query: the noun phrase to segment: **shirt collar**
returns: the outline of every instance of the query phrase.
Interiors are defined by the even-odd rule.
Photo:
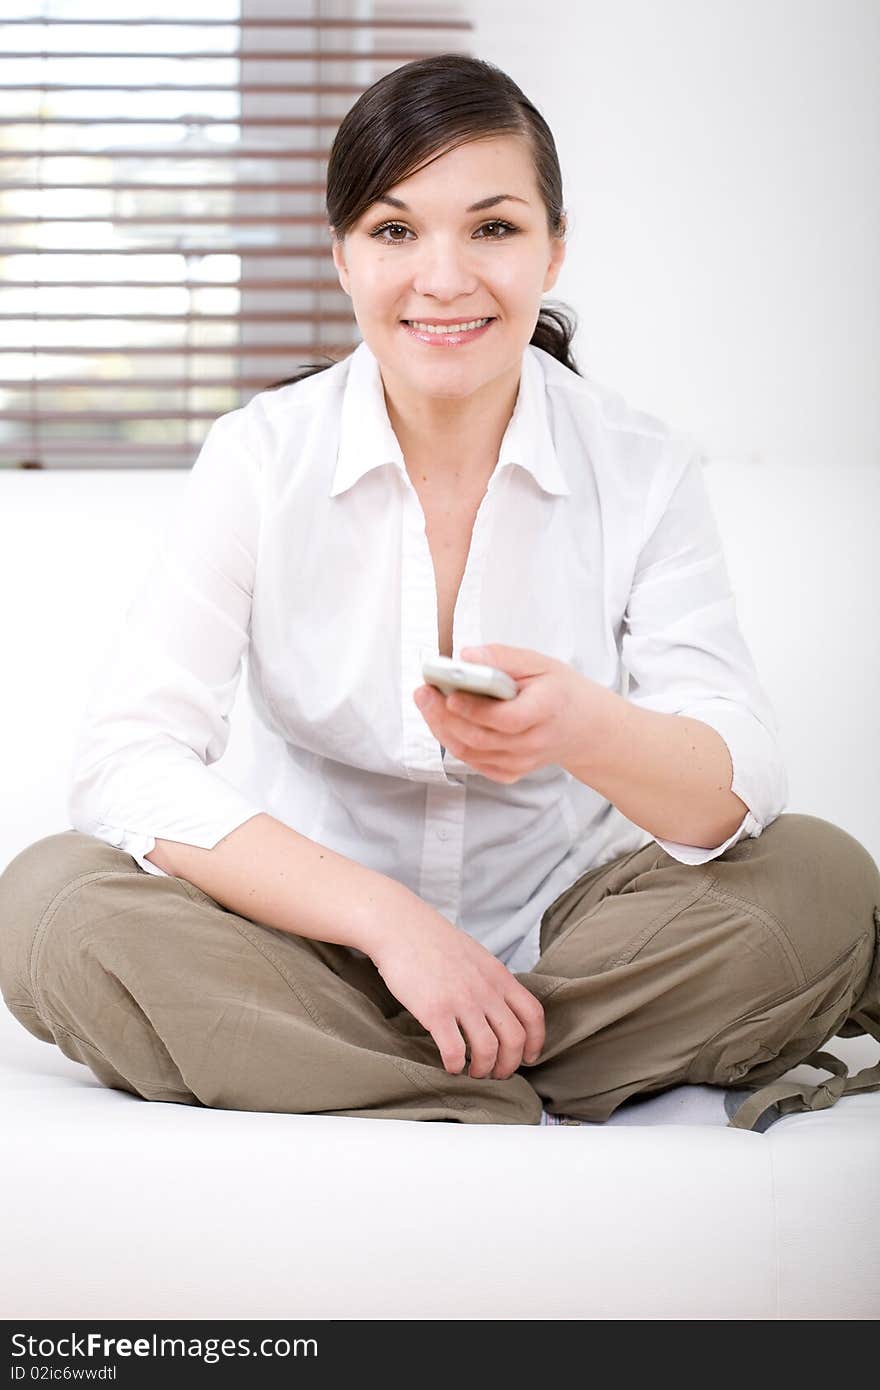
[[[404,457],[388,416],[379,364],[366,342],[362,341],[350,356],[341,409],[341,424],[336,466],[329,495],[334,496],[346,490],[373,468],[390,462],[406,475]],[[541,350],[530,343],[523,352],[520,385],[514,409],[503,438],[497,467],[515,463],[531,473],[541,488],[552,494],[567,495],[570,491],[557,456],[548,420],[544,371],[539,356]]]

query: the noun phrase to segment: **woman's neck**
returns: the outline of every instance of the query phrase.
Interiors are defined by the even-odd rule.
[[[501,378],[489,384],[496,388],[490,397],[482,395],[458,401],[422,397],[411,402],[398,395],[393,400],[385,386],[386,410],[414,485],[439,491],[484,491],[497,461],[502,441],[514,409],[519,387],[519,375],[513,379]]]

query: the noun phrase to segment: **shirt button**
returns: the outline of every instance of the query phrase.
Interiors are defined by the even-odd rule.
[[[437,838],[443,841],[447,840],[448,836],[448,832],[445,828],[441,827],[436,830]]]

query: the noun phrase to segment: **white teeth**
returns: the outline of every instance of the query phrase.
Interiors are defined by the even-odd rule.
[[[424,332],[439,334],[459,333],[480,327],[489,322],[490,318],[483,318],[459,324],[445,326],[429,325],[416,321],[409,321],[410,326]]]

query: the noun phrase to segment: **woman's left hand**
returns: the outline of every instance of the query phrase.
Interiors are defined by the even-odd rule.
[[[507,672],[521,688],[511,701],[456,690],[446,696],[435,687],[422,685],[414,693],[415,701],[440,744],[487,779],[511,784],[526,774],[545,765],[585,764],[594,739],[599,743],[621,697],[558,660],[533,650],[493,643],[485,647],[461,649],[460,658],[492,666]]]

